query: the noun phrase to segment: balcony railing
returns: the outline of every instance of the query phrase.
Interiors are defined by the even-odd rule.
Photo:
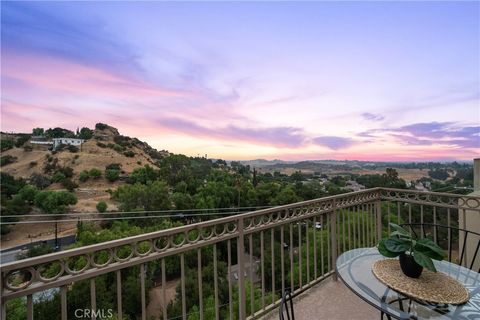
[[[111,282],[111,294],[116,297],[115,313],[118,319],[123,319],[128,312],[123,306],[125,302],[122,296],[122,271],[129,268],[139,268],[140,298],[141,306],[138,318],[147,319],[147,278],[152,275],[151,263],[155,261],[163,300],[159,319],[188,318],[187,306],[197,305],[197,318],[202,319],[211,317],[237,319],[257,318],[278,306],[280,296],[287,288],[296,295],[330,276],[335,277],[335,264],[337,256],[342,252],[359,247],[374,246],[389,230],[389,223],[421,222],[457,226],[460,219],[464,224],[470,211],[480,211],[480,197],[394,189],[376,188],[301,202],[178,227],[64,251],[1,265],[1,319],[9,319],[5,305],[10,300],[22,297],[28,319],[33,319],[35,306],[34,294],[53,288],[60,288],[53,294],[59,296],[58,317],[63,320],[75,318],[74,311],[69,309],[68,297],[74,288],[73,283],[81,281],[90,281],[90,310],[97,311],[96,279],[109,273]],[[179,289],[174,301],[179,307],[168,309],[166,295],[167,272],[166,261],[175,263]],[[442,234],[435,230],[432,235],[435,241],[448,247],[450,255],[459,254],[456,246],[458,235]],[[196,285],[188,288],[195,288],[197,301],[187,301],[186,269],[191,270],[196,259]],[[213,306],[206,306],[203,289],[206,285],[213,287]],[[206,260],[213,261],[213,268],[203,269]],[[99,316],[93,311],[91,319]],[[50,271],[47,279],[45,269]]]

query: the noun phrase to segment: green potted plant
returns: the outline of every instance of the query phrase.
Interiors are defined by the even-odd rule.
[[[385,257],[392,258],[399,256],[400,265],[402,270],[405,275],[414,278],[418,278],[421,274],[424,267],[431,271],[436,272],[432,259],[441,260],[445,257],[445,251],[431,240],[427,238],[423,238],[419,239],[402,227],[391,222],[390,225],[394,230],[387,239],[383,239],[379,242],[378,247],[379,252]]]

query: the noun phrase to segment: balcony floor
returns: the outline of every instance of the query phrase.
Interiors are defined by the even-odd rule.
[[[380,318],[380,312],[368,304],[357,296],[340,281],[342,280],[334,281],[332,277],[329,278],[294,298],[294,311],[296,320],[323,320],[342,320],[349,319],[368,320]],[[278,320],[278,308],[273,311],[263,318],[267,320]]]

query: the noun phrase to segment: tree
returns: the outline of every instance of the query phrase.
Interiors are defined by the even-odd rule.
[[[145,184],[150,181],[151,182],[155,181],[158,177],[158,172],[148,165],[143,166],[145,167],[134,169],[129,178],[130,183],[140,183]]]
[[[44,129],[42,128],[33,128],[32,131],[32,135],[37,136],[43,136],[44,134]]]
[[[62,191],[39,191],[35,196],[34,201],[35,205],[39,208],[44,212],[50,214],[59,214],[66,213],[69,205],[73,205],[77,203],[77,197],[73,193]]]
[[[79,132],[78,137],[81,139],[88,140],[92,138],[93,134],[93,130],[90,129],[86,127],[83,127]]]
[[[146,183],[146,185],[138,183],[131,185],[125,185],[119,186],[117,190],[113,194],[113,198],[119,202],[120,202],[120,209],[124,211],[131,211],[141,209],[148,211],[151,210],[163,210],[171,208],[171,203],[168,186],[165,182],[157,180],[158,181]]]
[[[109,126],[106,124],[102,123],[98,123],[95,125],[95,129],[99,130],[103,130],[107,128]]]
[[[107,210],[108,206],[106,202],[104,201],[99,201],[96,206],[97,211],[101,213],[105,212]]]

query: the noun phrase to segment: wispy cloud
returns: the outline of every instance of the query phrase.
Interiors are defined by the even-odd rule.
[[[192,121],[176,118],[158,119],[156,122],[163,127],[183,134],[206,137],[228,141],[242,141],[278,147],[299,148],[305,141],[305,136],[301,129],[290,127],[269,127],[265,128],[243,127],[235,125],[230,125],[223,127],[213,128],[200,125]]]
[[[380,114],[368,113],[367,111],[366,113],[362,113],[361,115],[364,119],[372,121],[379,121],[384,120],[384,116]]]
[[[353,139],[349,138],[334,136],[320,136],[322,137],[317,137],[313,139],[313,140],[315,144],[329,148],[333,150],[345,149],[353,145],[355,142]]]
[[[480,148],[480,126],[463,125],[453,122],[429,122],[427,123],[416,123],[396,128],[383,129],[374,129],[359,133],[358,136],[372,138],[389,135],[401,143],[414,146],[441,145],[462,148]]]

